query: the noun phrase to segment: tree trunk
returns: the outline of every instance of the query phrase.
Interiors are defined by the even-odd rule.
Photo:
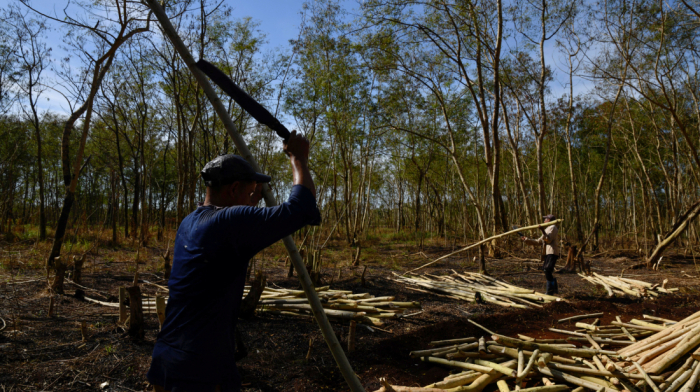
[[[595,192],[594,203],[594,220],[593,222],[595,234],[594,238],[593,249],[597,250],[599,246],[599,231],[600,223],[599,225],[600,207],[600,196],[607,172],[608,160],[609,162],[610,147],[612,143],[612,134],[613,118],[616,108],[617,103],[621,94],[623,87],[621,83],[617,91],[609,116],[607,130],[607,134],[606,153],[600,178]]]

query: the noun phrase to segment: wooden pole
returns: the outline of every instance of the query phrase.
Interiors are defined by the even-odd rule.
[[[414,272],[436,263],[439,261],[465,251],[471,249],[488,242],[494,239],[496,239],[524,231],[529,230],[537,229],[541,227],[545,227],[557,224],[563,222],[563,219],[557,219],[557,220],[545,223],[520,228],[504,233],[490,237],[480,241],[456,251],[440,257],[432,261],[412,270],[405,272],[403,275]]]
[[[698,380],[700,376],[700,365],[699,365],[695,367],[695,368],[690,379],[683,387],[680,391],[681,392],[690,392],[694,389],[698,382]]]
[[[492,339],[500,344],[517,348],[530,349],[539,349],[540,351],[569,356],[574,355],[582,357],[592,357],[593,355],[602,354],[617,355],[617,353],[613,351],[589,349],[568,348],[544,344],[540,344],[522,341],[520,340],[500,335],[493,335]]]
[[[558,320],[559,323],[566,321],[570,321],[597,317],[601,317],[605,314],[602,312],[598,313],[588,314],[583,315],[579,315],[561,319]]]
[[[164,33],[169,39],[178,53],[195,77],[207,96],[241,155],[257,172],[261,171],[257,163],[237,129],[230,116],[227,109],[220,100],[207,78],[197,67],[194,59],[173,26],[158,0],[145,0],[160,23]],[[291,261],[297,271],[298,277],[311,306],[313,314],[320,328],[326,342],[344,378],[353,392],[365,392],[347,359],[341,345],[338,341],[322,307],[310,278],[306,270],[302,259],[291,236],[287,236],[282,240],[290,256]],[[278,205],[268,185],[263,184],[263,196],[268,207]]]

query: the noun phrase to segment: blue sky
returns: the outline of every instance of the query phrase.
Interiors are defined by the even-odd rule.
[[[233,10],[232,16],[236,18],[247,17],[251,17],[260,23],[260,30],[266,33],[270,48],[275,47],[286,46],[290,39],[296,39],[298,35],[298,28],[301,21],[300,13],[304,1],[300,0],[254,0],[250,1],[230,0],[226,2]]]
[[[274,49],[287,49],[289,40],[297,38],[301,21],[301,11],[305,0],[226,0],[226,4],[233,10],[232,15],[234,19],[246,17],[250,17],[259,23],[259,29],[266,35],[267,43],[263,51]],[[568,86],[563,85],[569,79],[561,73],[563,69],[556,69],[563,65],[558,58],[560,54],[554,49],[554,45],[550,44],[547,49],[547,61],[555,70],[559,74],[550,86],[554,97],[558,97],[568,92]],[[43,95],[40,104],[41,109],[65,113],[67,106],[63,97],[57,93],[47,90]],[[32,6],[48,14],[62,14],[62,9],[69,0],[30,0]],[[62,37],[61,29],[55,29],[46,36],[48,45],[53,48],[52,58],[57,59],[67,56],[60,48]],[[574,88],[574,94],[583,93],[591,89],[592,83],[575,77]],[[357,8],[358,4],[356,0],[342,0],[344,7],[352,14]],[[11,3],[19,3],[18,0],[0,0],[0,7],[4,7]],[[80,66],[77,62],[74,66]]]
[[[252,17],[252,19],[260,23],[259,29],[265,33],[268,43],[264,49],[283,48],[287,46],[290,39],[298,38],[298,29],[301,22],[301,11],[305,0],[227,0],[226,4],[233,9],[232,18]],[[41,109],[65,113],[67,106],[62,96],[49,90],[43,93],[40,105]],[[62,9],[69,0],[30,0],[32,7],[51,15],[62,15]],[[54,29],[47,34],[46,41],[52,49],[52,59],[58,59],[67,55],[60,48],[62,37],[61,29]],[[4,8],[11,3],[19,4],[18,0],[0,0],[0,7]],[[348,5],[352,7],[353,1],[347,1]]]

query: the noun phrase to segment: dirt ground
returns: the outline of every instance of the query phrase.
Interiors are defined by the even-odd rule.
[[[387,320],[384,326],[372,330],[358,326],[355,352],[347,354],[352,366],[367,390],[379,389],[379,377],[386,377],[391,384],[419,386],[440,380],[449,373],[446,369],[410,358],[409,351],[427,348],[428,341],[483,335],[480,330],[466,320],[470,318],[498,333],[514,336],[521,333],[534,337],[553,337],[546,329],[556,325],[573,329],[573,325],[556,323],[556,319],[588,312],[605,312],[603,324],[620,314],[625,320],[647,314],[678,320],[700,309],[700,282],[694,258],[672,253],[666,255],[659,272],[627,268],[641,261],[635,254],[623,251],[606,252],[592,259],[592,271],[607,275],[618,275],[625,269],[625,276],[656,283],[669,279],[667,287],[680,287],[680,292],[653,300],[625,298],[607,298],[604,291],[584,281],[575,274],[556,274],[564,301],[547,305],[542,309],[523,310],[459,301],[409,290],[391,279],[393,274],[416,267],[452,249],[435,246],[422,249],[423,253],[404,247],[378,246],[368,266],[363,287],[360,278],[362,268],[328,267],[322,279],[333,288],[370,293],[377,296],[394,295],[397,301],[421,301],[424,313],[398,320]],[[24,259],[30,253],[29,245],[4,246],[0,272],[0,317],[9,324],[0,334],[0,387],[3,391],[62,391],[83,390],[136,391],[151,390],[145,378],[158,328],[156,315],[146,315],[147,328],[145,341],[133,341],[124,336],[124,329],[117,324],[117,310],[71,297],[75,287],[66,284],[67,293],[56,300],[56,315],[50,319],[47,314],[49,301],[44,270]],[[250,354],[238,363],[245,391],[343,391],[348,390],[316,325],[309,320],[262,314],[251,320],[239,320],[239,326]],[[87,260],[83,275],[88,297],[115,302],[119,286],[129,285],[133,264],[114,257],[121,249],[101,249]],[[491,275],[522,287],[543,291],[544,279],[534,263],[514,256],[501,259],[487,259],[487,266]],[[270,257],[264,268],[269,284],[298,289],[297,278],[287,278],[287,267]],[[147,262],[139,267],[141,279],[152,283],[165,284],[156,262],[163,249],[152,248],[145,250]],[[473,271],[479,269],[469,255],[449,259],[423,271],[435,274],[449,274],[451,269]],[[347,344],[348,325],[333,322],[333,327],[343,346]],[[87,321],[89,338],[82,342],[79,321]],[[143,292],[154,294],[157,288],[143,283]],[[532,257],[519,252],[520,258]],[[309,350],[310,338],[315,341]]]

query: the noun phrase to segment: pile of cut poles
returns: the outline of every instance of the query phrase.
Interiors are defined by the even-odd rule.
[[[518,339],[494,333],[470,320],[474,324],[488,332],[491,338],[483,336],[430,342],[431,348],[410,353],[411,357],[450,368],[454,372],[442,380],[423,387],[408,387],[391,385],[384,379],[380,380],[383,386],[376,392],[413,392],[460,391],[479,392],[491,384],[495,384],[500,392],[555,392],[571,389],[575,392],[581,392],[586,389],[598,392],[628,391],[633,392],[692,392],[697,387],[700,376],[700,311],[678,322],[654,317],[648,318],[649,323],[663,330],[656,332],[635,328],[643,325],[622,323],[631,335],[648,336],[639,342],[629,336],[627,341],[616,341],[589,333],[584,334],[585,342],[577,338],[557,339],[537,339],[521,334]],[[559,321],[573,321],[587,317],[597,317],[593,314],[573,317]],[[625,346],[616,352],[606,346]]]
[[[367,293],[361,293],[353,294],[352,291],[333,290],[328,286],[315,288],[327,316],[331,319],[355,321],[359,323],[381,326],[384,319],[394,319],[412,315],[417,313],[405,313],[410,309],[421,309],[421,302],[400,302],[394,301],[395,297],[389,296],[376,297]],[[279,288],[274,288],[266,286],[261,296],[256,310],[272,314],[300,317],[312,317],[311,308],[303,290],[295,290]],[[244,292],[244,297],[251,287],[246,286]]]
[[[677,288],[665,288],[669,279],[665,279],[661,284],[654,284],[634,279],[612,276],[605,276],[595,273],[590,276],[579,274],[583,279],[595,285],[601,286],[606,290],[609,297],[613,297],[616,295],[623,296],[628,295],[641,298],[652,298],[657,297],[661,294],[667,294],[680,290]]]
[[[408,277],[396,274],[394,281],[415,287],[406,287],[410,290],[439,295],[459,300],[465,300],[471,302],[484,302],[496,304],[501,306],[527,309],[533,307],[542,307],[542,303],[562,300],[558,297],[544,294],[510,284],[503,281],[483,274],[468,272],[459,273],[453,270],[450,276],[438,276],[429,274],[415,275]]]
[[[623,322],[619,316],[616,316],[616,321],[612,321],[610,325],[600,325],[600,318],[604,313],[592,313],[594,314],[578,315],[558,320],[559,323],[570,322],[574,322],[577,329],[572,330],[557,328],[549,328],[550,331],[561,334],[572,336],[566,339],[571,342],[588,343],[590,337],[602,346],[628,346],[634,344],[638,338],[645,338],[653,334],[662,330],[669,323],[676,323],[673,321],[648,315],[642,315],[645,320],[633,319],[627,322]],[[593,322],[584,322],[579,320],[589,319],[594,318]]]

